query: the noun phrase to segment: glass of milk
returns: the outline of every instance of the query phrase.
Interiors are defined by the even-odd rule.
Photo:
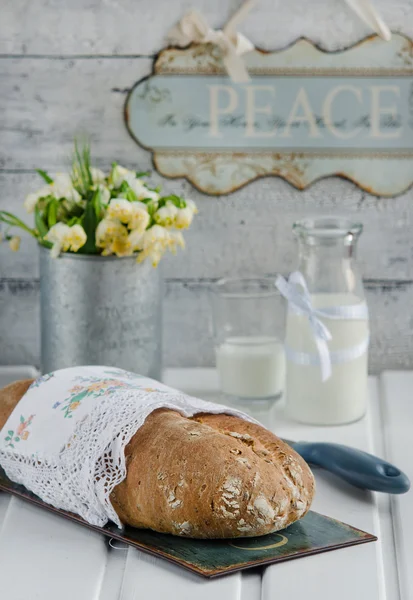
[[[275,287],[274,278],[230,278],[221,280],[211,287],[211,298],[216,360],[222,392],[228,402],[259,410],[270,408],[275,400],[281,397],[285,383],[285,359],[283,345],[285,322],[285,308],[284,301]]]
[[[287,313],[285,346],[287,355],[286,400],[289,415],[300,422],[319,425],[338,425],[356,421],[365,414],[367,399],[367,387],[369,324],[366,310],[363,318],[343,318],[319,317],[329,331],[332,339],[328,342],[332,369],[331,377],[323,381],[316,342],[308,317],[289,305]],[[341,217],[324,216],[304,219],[295,223],[293,229],[298,246],[298,270],[304,277],[314,309],[338,310],[342,307],[352,307],[356,309],[365,306],[365,295],[356,260],[357,243],[362,230],[362,225]],[[301,358],[306,358],[307,364]]]

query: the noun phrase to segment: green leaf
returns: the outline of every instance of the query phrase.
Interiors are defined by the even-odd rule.
[[[9,446],[10,447],[14,449],[15,448],[14,444],[10,443]]]
[[[20,438],[19,437],[15,437],[14,440],[15,442],[19,442],[20,440]]]
[[[0,221],[12,227],[19,227],[37,239],[37,234],[34,229],[32,229],[26,225],[26,224],[13,214],[6,211],[0,211]]]
[[[75,139],[74,144],[74,150],[72,160],[72,181],[79,193],[84,197],[85,197],[93,184],[91,172],[91,161],[90,146],[87,137],[82,136],[80,139]]]
[[[130,187],[127,181],[123,180],[120,187],[120,192],[125,193],[127,193],[129,191]]]
[[[21,416],[20,419],[20,423],[24,423],[25,420],[23,416]]]
[[[185,203],[184,199],[176,195],[172,194],[172,195],[162,197],[159,202],[165,203],[168,201],[172,202],[177,208],[185,208]]]
[[[8,435],[5,439],[5,441],[10,441],[12,438],[9,436]]]
[[[95,254],[99,253],[99,249],[96,247],[95,238],[96,229],[98,224],[98,220],[96,214],[93,202],[88,202],[86,206],[84,214],[81,220],[81,224],[83,227],[87,236],[87,240],[84,246],[79,249],[78,254]]]
[[[95,192],[92,201],[93,206],[97,220],[100,221],[103,217],[104,210],[103,208],[101,198],[102,200],[100,188],[99,190],[99,187]]]
[[[54,246],[53,245],[52,243],[45,240],[43,240],[39,239],[38,242],[40,245],[46,248],[50,249]]]
[[[36,207],[34,213],[35,222],[36,228],[39,233],[41,238],[43,238],[48,232],[48,228],[45,222],[42,217],[40,210]],[[46,212],[47,208],[45,211]]]
[[[14,435],[14,431],[13,430],[9,430],[8,433],[8,435],[13,436]]]
[[[81,222],[81,218],[76,216],[72,216],[67,222],[67,225],[70,227],[74,226],[72,225],[80,224]]]
[[[52,199],[54,200],[51,200],[48,207],[47,218],[48,225],[49,229],[54,225],[57,223],[57,218],[58,202],[56,199]]]
[[[36,172],[49,184],[53,183],[53,179],[48,175],[46,171],[40,169],[36,169]]]
[[[147,177],[151,175],[151,172],[149,171],[144,171],[142,172],[136,172],[136,177],[138,178],[143,177]]]

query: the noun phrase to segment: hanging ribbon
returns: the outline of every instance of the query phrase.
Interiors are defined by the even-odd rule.
[[[334,306],[318,309],[313,307],[310,294],[304,276],[299,272],[293,272],[287,281],[282,275],[277,277],[275,284],[281,294],[289,302],[289,309],[297,313],[305,315],[308,319],[315,341],[319,357],[318,361],[320,365],[322,381],[328,380],[332,373],[332,362],[342,362],[357,357],[367,349],[368,340],[351,349],[335,352],[333,361],[329,348],[328,343],[332,338],[331,332],[320,318],[339,319],[368,319],[368,311],[365,303],[353,305]],[[286,348],[287,356],[299,364],[309,365],[316,363],[310,355],[294,351]]]
[[[187,13],[173,29],[169,32],[168,39],[174,44],[181,46],[185,46],[192,42],[201,43],[211,43],[216,45],[222,50],[223,56],[223,62],[228,74],[234,82],[239,83],[246,82],[250,80],[243,58],[244,54],[254,49],[254,45],[244,36],[236,31],[238,25],[255,5],[258,0],[247,0],[231,18],[222,30],[215,30],[210,28],[203,15],[194,10]]]
[[[353,9],[355,13],[381,37],[386,41],[390,41],[391,37],[391,32],[389,28],[377,11],[370,0],[346,0],[347,4]]]

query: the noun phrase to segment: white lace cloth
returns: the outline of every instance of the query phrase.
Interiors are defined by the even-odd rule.
[[[41,377],[35,381],[18,404],[0,433],[0,463],[10,480],[22,485],[56,508],[76,513],[93,525],[103,526],[110,520],[123,527],[110,502],[110,494],[115,486],[125,479],[126,471],[124,451],[127,444],[153,410],[163,407],[174,409],[188,417],[200,412],[233,414],[252,421],[250,417],[238,411],[186,395],[148,378],[115,368],[95,366],[86,366],[61,370]]]

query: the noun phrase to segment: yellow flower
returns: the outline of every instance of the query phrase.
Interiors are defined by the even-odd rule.
[[[96,244],[98,247],[105,248],[111,245],[114,240],[123,237],[127,237],[128,232],[125,226],[118,220],[105,217],[98,225],[96,232]]]
[[[70,227],[67,235],[65,239],[65,244],[68,250],[73,250],[71,251],[76,252],[87,242],[87,236],[82,226],[80,225],[75,225]]]
[[[22,432],[21,436],[20,436],[22,440],[27,440],[30,434],[30,432],[26,430]]]
[[[77,409],[79,407],[80,403],[79,401],[77,402],[71,403],[69,406],[69,411],[73,411]]]
[[[120,238],[113,241],[111,245],[111,251],[119,257],[128,256],[132,256],[133,252],[132,244],[128,238]]]
[[[78,251],[87,241],[87,237],[83,227],[79,225],[75,225],[71,227],[63,223],[59,222],[50,229],[44,238],[47,241],[51,242],[53,245],[51,252],[52,257],[58,257],[61,251],[66,252],[71,249],[74,252]]]
[[[128,224],[131,218],[132,212],[132,204],[128,200],[121,198],[115,198],[117,199],[112,199],[108,207],[107,216],[112,219],[117,219],[123,223]]]
[[[19,236],[13,236],[9,241],[9,245],[12,251],[16,252],[19,250],[21,239]]]

